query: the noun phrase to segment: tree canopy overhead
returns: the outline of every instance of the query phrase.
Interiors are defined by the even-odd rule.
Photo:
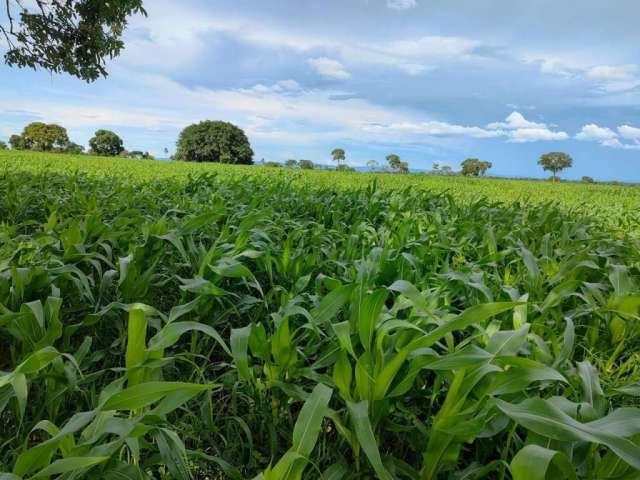
[[[0,24],[0,32],[8,47],[4,60],[9,66],[41,68],[57,73],[64,72],[89,82],[108,74],[106,70],[106,61],[119,55],[125,45],[121,38],[130,16],[134,14],[146,14],[141,0],[32,0],[28,5],[18,0],[5,0],[5,9],[8,21],[5,25]]]
[[[212,162],[236,164],[253,164],[253,153],[247,137],[242,129],[228,122],[218,121],[204,121],[187,127],[180,133],[177,145],[176,160],[200,162]]]

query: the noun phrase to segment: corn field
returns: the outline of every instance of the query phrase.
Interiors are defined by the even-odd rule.
[[[0,479],[207,479],[320,480],[640,479],[640,240],[638,233],[640,190],[633,187],[303,171],[0,152],[0,473]]]

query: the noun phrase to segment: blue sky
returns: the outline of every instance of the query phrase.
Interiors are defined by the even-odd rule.
[[[66,125],[72,140],[86,145],[96,128],[109,128],[122,135],[129,150],[148,150],[160,156],[164,147],[172,151],[181,128],[204,119],[228,120],[244,128],[259,160],[307,159],[327,164],[333,147],[345,148],[350,165],[360,166],[373,159],[383,162],[386,154],[397,153],[414,168],[429,169],[434,161],[457,168],[464,158],[476,157],[493,162],[492,175],[547,177],[536,164],[539,155],[549,151],[565,151],[574,157],[574,167],[564,174],[569,179],[589,175],[602,180],[640,181],[640,44],[637,31],[640,1],[564,0],[324,0],[280,0],[190,1],[146,0],[148,17],[134,17],[126,34],[126,51],[109,64],[110,77],[88,84],[67,76],[0,67],[0,140],[20,131],[27,122],[38,120]]]

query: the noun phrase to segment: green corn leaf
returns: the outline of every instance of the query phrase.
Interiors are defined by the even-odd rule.
[[[129,370],[128,375],[128,386],[134,386],[143,381],[145,373],[143,369],[132,369],[143,363],[146,357],[145,351],[146,345],[147,322],[145,313],[142,309],[132,308],[129,313],[129,317],[127,333],[126,364],[126,368]]]
[[[597,421],[595,425],[587,423],[581,423],[575,420],[548,401],[538,398],[531,398],[519,404],[513,404],[500,400],[495,400],[498,408],[515,421],[530,430],[538,434],[555,440],[566,441],[581,441],[604,445],[608,447],[623,460],[636,469],[640,469],[640,447],[623,436],[627,432],[615,421],[618,417],[611,417],[613,413]],[[640,416],[640,409],[636,412]]]
[[[552,450],[536,445],[527,445],[516,454],[511,462],[510,467],[514,480],[575,480],[577,476],[569,458],[564,453]]]
[[[198,394],[215,386],[210,384],[204,385],[179,382],[147,382],[130,387],[115,394],[108,398],[100,408],[101,411],[116,410],[134,410],[148,406],[155,402],[160,400],[169,394],[180,391]]]
[[[357,320],[357,326],[361,342],[366,351],[370,351],[374,332],[381,312],[389,292],[385,289],[380,289],[370,294],[366,295],[359,305]]]
[[[319,324],[329,323],[333,320],[340,310],[349,300],[355,287],[354,285],[350,284],[348,285],[344,285],[336,288],[323,297],[318,306],[311,311],[310,313],[316,324],[321,325]]]
[[[36,473],[32,478],[47,477],[53,475],[61,474],[78,470],[84,470],[104,462],[111,458],[106,456],[98,457],[71,457],[57,460],[48,466]]]
[[[252,372],[249,368],[248,351],[249,338],[251,334],[252,325],[248,325],[245,327],[237,329],[232,329],[230,339],[231,350],[233,359],[239,374],[243,378],[248,382],[252,382],[253,378]]]
[[[214,328],[200,322],[186,321],[181,322],[174,322],[166,324],[155,336],[151,338],[147,349],[148,351],[161,350],[174,345],[184,333],[192,331],[198,331],[207,335],[214,339],[222,348],[227,354],[231,355],[231,352],[222,338]]]
[[[351,402],[347,402],[347,407],[354,426],[357,440],[368,458],[378,477],[382,480],[392,480],[391,476],[384,466],[380,455],[378,447],[372,428],[369,417],[369,402],[365,400],[357,403]]]

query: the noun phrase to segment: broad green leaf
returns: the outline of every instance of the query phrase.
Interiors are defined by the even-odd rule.
[[[218,342],[218,343],[227,354],[231,355],[231,352],[222,338],[214,328],[208,325],[199,322],[187,321],[181,322],[174,322],[166,324],[149,342],[147,350],[151,351],[164,349],[174,345],[184,333],[192,331],[199,331],[209,336]]]
[[[36,473],[32,478],[47,477],[53,475],[61,474],[74,471],[87,469],[101,463],[106,461],[111,457],[91,457],[87,456],[85,457],[71,457],[57,460],[48,466]]]
[[[146,382],[128,388],[112,395],[100,408],[101,411],[116,410],[134,410],[145,407],[163,398],[167,395],[171,393],[180,391],[198,393],[213,388],[214,385],[208,384],[203,385],[197,384],[178,382]]]
[[[571,462],[564,453],[552,450],[536,445],[527,445],[515,455],[510,465],[511,472],[513,476],[513,480],[575,480],[577,477]]]
[[[348,302],[355,287],[353,284],[349,284],[338,287],[331,291],[320,301],[319,305],[310,312],[315,321],[316,324],[330,323],[335,317],[343,306]]]
[[[500,400],[496,400],[498,408],[515,421],[526,428],[538,434],[555,440],[566,441],[581,441],[604,445],[608,447],[623,460],[636,469],[640,469],[640,447],[623,436],[625,432],[620,428],[615,429],[615,424],[612,420],[611,414],[599,420],[595,427],[590,424],[581,423],[566,414],[549,402],[539,398],[531,398],[519,404],[513,404]],[[609,425],[610,421],[613,429],[603,429],[603,425]]]

